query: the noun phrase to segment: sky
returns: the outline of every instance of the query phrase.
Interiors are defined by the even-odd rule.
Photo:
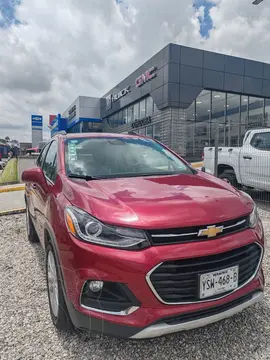
[[[79,95],[100,97],[162,48],[170,42],[263,61],[270,62],[270,0],[265,0],[258,6],[252,5],[252,0],[56,0],[0,0],[0,109],[0,138],[7,136],[22,141],[31,141],[31,114],[42,114],[46,125],[50,114],[63,113]],[[44,137],[49,138],[49,129],[44,125]]]

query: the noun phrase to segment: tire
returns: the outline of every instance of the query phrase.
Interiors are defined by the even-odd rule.
[[[224,180],[225,181],[229,183],[233,186],[237,188],[239,187],[239,184],[238,184],[236,176],[234,170],[225,170],[219,177],[219,178]]]
[[[48,298],[51,318],[53,323],[57,330],[61,332],[67,332],[74,329],[69,315],[64,296],[61,282],[59,266],[54,252],[53,248],[50,243],[49,243],[46,249],[46,277]]]
[[[33,224],[32,220],[30,216],[28,206],[26,202],[26,221],[27,237],[29,242],[32,243],[38,243],[39,241],[39,239]]]

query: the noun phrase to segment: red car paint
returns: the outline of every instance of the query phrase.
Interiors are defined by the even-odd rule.
[[[155,295],[146,281],[146,275],[160,263],[171,260],[190,259],[223,253],[255,242],[264,247],[264,237],[262,225],[259,219],[256,227],[222,236],[214,240],[199,240],[177,244],[153,246],[137,251],[131,251],[101,246],[80,241],[68,232],[64,217],[65,207],[72,205],[78,207],[106,224],[145,230],[158,229],[171,229],[216,224],[247,216],[251,213],[254,205],[250,199],[224,181],[199,171],[192,175],[174,175],[96,180],[88,181],[68,178],[65,171],[64,140],[68,138],[113,136],[112,137],[131,137],[126,135],[106,134],[77,134],[54,137],[58,141],[57,174],[54,184],[48,182],[45,188],[40,184],[28,180],[36,170],[26,170],[22,177],[26,182],[26,198],[31,216],[42,245],[46,248],[48,232],[56,239],[58,256],[61,267],[67,299],[77,312],[93,319],[98,319],[120,326],[137,328],[138,332],[165,318],[196,312],[228,303],[254,291],[263,291],[264,279],[260,263],[254,278],[243,287],[217,300],[203,301],[181,305],[168,305],[161,302]],[[139,309],[127,316],[118,316],[86,309],[80,305],[80,298],[83,285],[88,279],[125,283],[140,303]]]

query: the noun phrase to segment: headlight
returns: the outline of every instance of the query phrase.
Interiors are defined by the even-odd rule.
[[[255,228],[258,222],[259,218],[259,216],[257,206],[254,202],[251,196],[245,192],[240,190],[240,194],[241,192],[245,197],[249,198],[249,199],[253,204],[253,210],[249,217],[249,225],[251,228]]]
[[[258,222],[259,218],[258,212],[256,204],[254,204],[254,207],[252,212],[249,217],[249,224],[251,228],[255,228]]]
[[[68,231],[80,240],[99,245],[130,250],[138,250],[150,246],[150,243],[145,232],[141,230],[125,228],[115,226],[105,225],[84,211],[76,207],[71,206],[66,208],[65,213],[65,220]]]

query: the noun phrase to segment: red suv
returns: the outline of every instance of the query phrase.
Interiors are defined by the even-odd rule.
[[[120,134],[80,134],[57,135],[46,144],[37,161],[37,167],[23,171],[23,181],[27,183],[25,192],[28,236],[30,242],[40,241],[46,252],[46,271],[50,312],[54,325],[61,330],[73,327],[134,339],[150,338],[206,325],[233,315],[262,299],[264,286],[264,278],[261,265],[264,252],[264,233],[255,205],[250,196],[219,179],[193,168],[176,154],[155,140],[143,137]]]

